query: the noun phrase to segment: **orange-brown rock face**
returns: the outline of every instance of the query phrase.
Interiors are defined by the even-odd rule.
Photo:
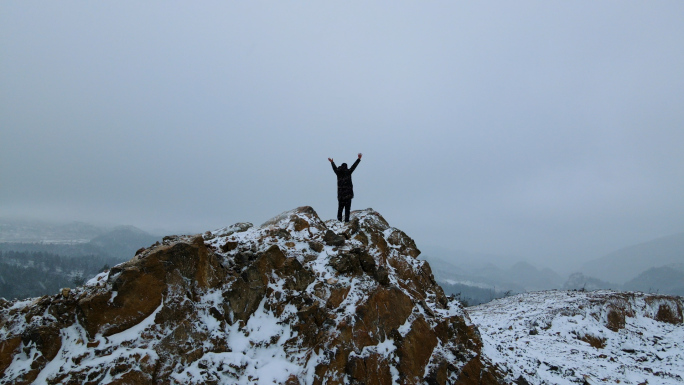
[[[409,384],[498,383],[500,377],[482,356],[479,335],[458,302],[448,298],[435,282],[427,262],[416,259],[420,252],[408,235],[392,227],[373,209],[353,212],[351,223],[322,222],[311,207],[302,207],[282,214],[258,227],[243,223],[195,237],[166,237],[162,243],[140,251],[133,259],[91,279],[86,285],[51,297],[0,303],[0,383],[94,384],[103,383],[136,384],[232,384],[236,383],[303,384]]]

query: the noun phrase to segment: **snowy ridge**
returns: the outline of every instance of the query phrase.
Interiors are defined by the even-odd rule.
[[[573,291],[545,291],[517,295],[467,309],[471,318],[479,327],[484,345],[483,352],[506,372],[506,379],[511,382],[535,384],[589,384],[610,383],[633,384],[684,384],[684,326],[682,322],[683,299],[678,297],[608,291],[585,292]]]

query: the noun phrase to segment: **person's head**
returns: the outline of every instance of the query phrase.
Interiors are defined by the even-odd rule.
[[[347,170],[348,167],[346,163],[342,163],[340,167],[340,169],[345,170]]]

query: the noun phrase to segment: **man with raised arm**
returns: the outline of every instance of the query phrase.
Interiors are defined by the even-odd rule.
[[[354,196],[353,189],[353,185],[351,176],[353,172],[358,165],[362,157],[362,153],[358,153],[358,158],[354,163],[351,168],[347,168],[346,162],[342,164],[337,168],[332,158],[328,158],[337,177],[337,188],[338,208],[337,219],[342,222],[342,211],[345,210],[345,222],[349,222],[351,202]]]

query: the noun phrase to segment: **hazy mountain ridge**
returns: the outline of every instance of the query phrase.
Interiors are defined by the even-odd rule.
[[[567,289],[604,289],[608,288],[629,291],[637,291],[675,295],[684,295],[684,251],[684,233],[678,233],[623,248],[610,253],[603,257],[588,262],[582,265],[581,273],[575,273],[563,287]]]
[[[27,243],[76,243],[87,242],[94,238],[107,232],[107,229],[83,222],[59,223],[55,223],[33,220],[24,220],[0,218],[0,243],[8,242]]]
[[[155,242],[160,241],[162,237],[154,236],[140,229],[133,226],[118,226],[111,230],[92,239],[89,243],[105,251],[110,255],[120,261],[127,260],[140,248],[149,246]]]
[[[52,224],[40,222],[2,220],[0,231],[0,251],[39,252],[50,253],[65,256],[99,255],[112,258],[117,263],[130,259],[137,249],[148,246],[153,243],[159,241],[162,237],[155,236],[133,226],[127,225],[105,228],[79,222],[67,224]]]
[[[528,262],[520,261],[514,264],[497,263],[497,259],[491,256],[481,263],[468,259],[464,261],[453,263],[432,255],[423,257],[434,267],[435,277],[447,293],[456,295],[469,305],[481,304],[504,296],[528,291],[553,289],[561,287],[563,279],[558,273],[548,268],[539,269]]]
[[[678,233],[619,249],[600,258],[584,263],[579,271],[584,274],[620,284],[624,284],[631,279],[651,268],[674,264],[684,264],[684,233]]]
[[[650,293],[658,293],[684,296],[684,264],[672,264],[665,266],[650,268],[624,284],[623,286],[624,290],[639,291]]]
[[[59,231],[52,231],[54,226],[43,227],[37,226],[29,226],[19,227],[15,224],[12,230],[5,226],[4,230],[17,236],[13,237],[5,235],[3,239],[47,239],[45,234],[50,234],[54,236],[50,242],[41,241],[32,243],[18,242],[8,242],[0,243],[0,296],[8,299],[29,297],[56,293],[61,288],[82,284],[84,280],[98,273],[106,266],[113,266],[131,258],[137,250],[162,240],[132,226],[119,226],[109,230],[100,229],[91,225],[79,223],[58,227]],[[93,235],[93,239],[76,241],[70,240],[65,237],[80,237]],[[32,237],[22,232],[39,229],[44,229],[37,235]]]
[[[442,284],[446,292],[457,295],[470,305],[484,303],[503,296],[528,291],[556,289],[575,290],[592,290],[607,289],[678,295],[684,295],[684,233],[656,239],[620,249],[605,256],[585,263],[580,270],[571,274],[566,278],[549,268],[539,268],[528,262],[520,261],[510,266],[510,258],[482,254],[444,250],[432,251],[426,258],[432,265],[440,267],[435,272],[436,279]],[[625,283],[615,280],[619,277],[628,277],[629,281]],[[669,261],[677,262],[659,265]]]
[[[597,278],[587,276],[581,273],[577,272],[570,275],[570,276],[561,289],[568,290],[573,290],[590,291],[606,289],[619,290],[622,288],[622,285],[617,284],[601,280]]]

